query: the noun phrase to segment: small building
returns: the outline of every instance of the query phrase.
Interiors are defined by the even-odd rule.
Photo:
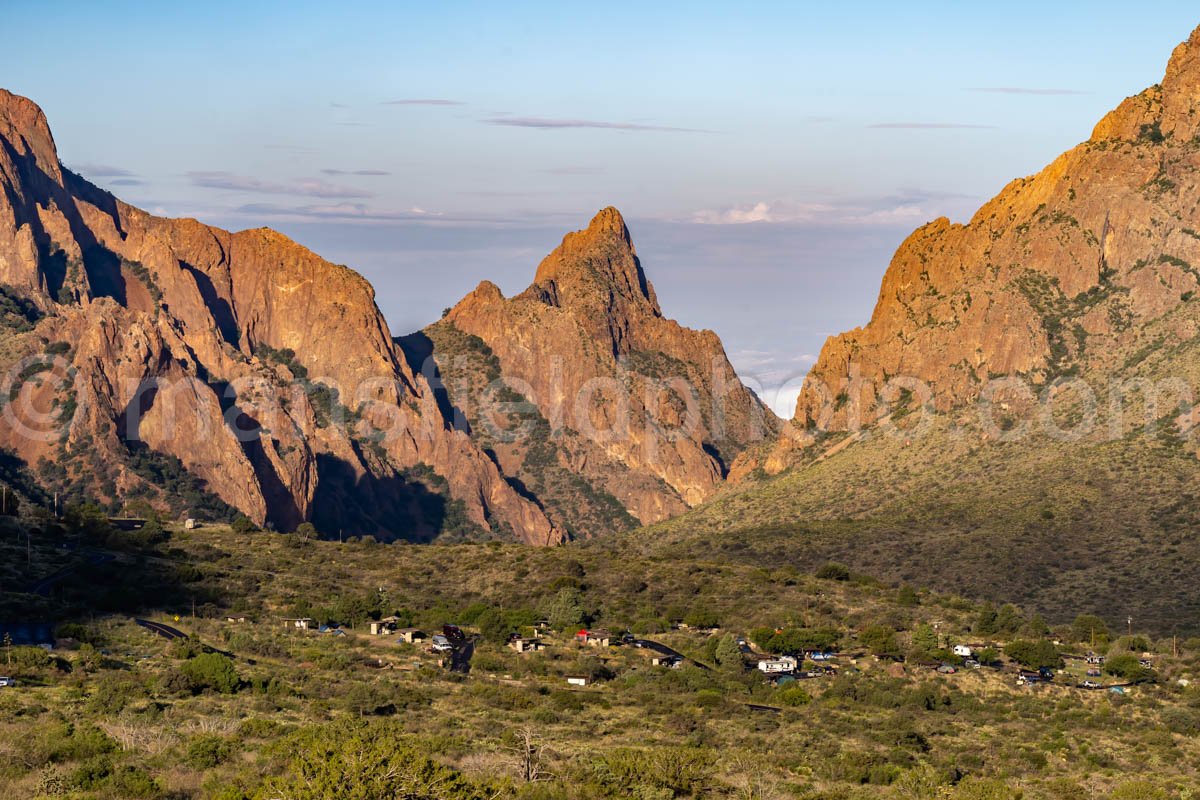
[[[758,669],[765,674],[769,675],[788,674],[794,673],[798,666],[798,662],[796,658],[789,656],[783,656],[783,657],[760,660],[757,665]]]
[[[200,525],[196,519],[192,518],[189,518],[184,521],[184,529],[189,531],[197,529]]]
[[[590,677],[577,675],[571,676],[566,676],[566,682],[572,686],[585,687],[589,685],[591,681]]]
[[[507,646],[511,649],[518,653],[535,652],[542,650],[546,645],[541,639],[535,638],[527,638],[519,636],[515,636],[508,641]]]
[[[428,638],[427,633],[415,628],[405,628],[394,631],[397,636],[398,634],[399,639],[407,643],[412,644],[418,641],[422,641]]]
[[[316,621],[311,618],[284,618],[282,621],[285,628],[292,628],[300,630],[309,630],[315,627]]]
[[[396,631],[399,620],[396,616],[390,616],[369,623],[369,631],[372,636],[389,635]]]
[[[673,655],[659,655],[652,657],[651,664],[655,666],[660,666],[670,668],[677,668],[681,666],[683,662],[681,656]]]
[[[576,633],[576,641],[585,646],[594,647],[606,648],[610,646],[612,637],[611,633],[605,630],[588,630],[584,629]]]

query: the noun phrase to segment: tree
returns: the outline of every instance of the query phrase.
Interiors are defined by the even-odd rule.
[[[997,662],[999,658],[999,651],[993,647],[984,647],[975,653],[976,660],[982,665],[991,665]]]
[[[921,623],[912,631],[912,646],[915,651],[922,654],[929,654],[935,652],[939,647],[938,637],[937,633],[931,625],[927,623]]]
[[[203,653],[192,658],[182,664],[179,670],[195,690],[211,689],[224,694],[231,694],[236,692],[240,684],[240,679],[230,658],[217,653]]]
[[[1131,653],[1121,653],[1107,658],[1104,665],[1104,671],[1108,674],[1130,682],[1136,682],[1144,680],[1154,675],[1152,670],[1142,666],[1137,656]]]
[[[745,665],[743,654],[733,635],[726,634],[719,642],[714,652],[714,659],[722,670],[730,673],[739,674],[744,671]]]
[[[973,627],[974,632],[981,635],[991,635],[997,633],[997,612],[994,606],[990,603],[985,603],[980,609]]]
[[[302,522],[297,528],[295,532],[303,541],[318,539],[320,538],[320,534],[311,522]]]
[[[1024,627],[1023,632],[1032,637],[1042,637],[1048,635],[1050,631],[1045,619],[1040,613],[1035,613],[1028,621]]]
[[[569,587],[563,587],[546,608],[546,614],[549,624],[557,630],[564,631],[584,623],[586,616],[584,608],[582,595],[577,588]]]
[[[710,608],[704,605],[699,605],[693,607],[685,616],[683,621],[689,626],[693,628],[708,629],[717,627],[720,623],[720,619],[716,612]]]
[[[1075,641],[1089,644],[1093,646],[1101,646],[1107,643],[1109,636],[1107,625],[1103,619],[1096,615],[1088,614],[1079,614],[1071,625],[1072,636]]]
[[[861,642],[874,656],[898,656],[901,649],[898,644],[894,629],[887,625],[875,624],[868,627],[862,631],[859,637]]]
[[[1024,618],[1021,612],[1015,605],[1010,604],[1006,604],[1001,607],[997,613],[995,625],[997,633],[1008,634],[1012,634],[1021,629],[1025,622]]]
[[[1050,642],[1046,640],[1015,640],[1007,645],[1004,650],[1005,654],[1022,666],[1031,669],[1054,668],[1060,668],[1063,664],[1061,656],[1057,648]]]
[[[484,638],[489,642],[502,643],[506,642],[509,636],[515,630],[501,612],[494,608],[487,608],[478,615],[475,622]]]
[[[520,780],[526,783],[532,783],[551,779],[553,777],[546,772],[543,763],[546,750],[545,746],[535,734],[531,728],[525,727],[514,733],[515,743],[510,749],[516,759],[516,767]]]

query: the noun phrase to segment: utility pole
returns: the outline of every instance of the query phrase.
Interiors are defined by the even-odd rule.
[[[1127,625],[1128,635],[1132,637],[1132,618],[1130,615],[1127,619]]]

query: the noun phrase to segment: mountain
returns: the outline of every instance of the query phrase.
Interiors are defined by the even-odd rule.
[[[688,329],[665,317],[634,248],[626,223],[616,209],[606,208],[584,230],[572,233],[538,266],[533,284],[511,299],[486,280],[435,324],[403,343],[414,362],[435,361],[424,373],[438,375],[450,405],[505,472],[545,507],[552,521],[581,536],[660,521],[710,499],[722,488],[734,462],[747,448],[777,435],[779,421],[737,377],[715,333]]]
[[[1199,576],[1200,478],[1194,407],[1200,367],[1200,29],[1174,51],[1163,82],[1123,102],[1097,125],[1090,138],[1032,177],[1013,181],[963,225],[940,219],[920,228],[901,245],[883,278],[879,299],[868,325],[829,339],[802,390],[795,417],[777,442],[748,456],[752,481],[696,511],[649,531],[644,544],[668,558],[703,547],[766,566],[811,566],[835,559],[872,574],[994,599],[1017,599],[1055,619],[1065,608],[1098,612],[1117,622],[1131,616],[1164,631],[1194,628],[1200,603],[1189,588]]]
[[[232,233],[186,219],[161,219],[128,205],[61,166],[45,116],[33,102],[0,90],[0,303],[5,329],[0,339],[0,362],[7,374],[0,442],[8,461],[24,462],[42,484],[70,501],[92,496],[113,506],[136,497],[178,513],[243,514],[257,522],[288,530],[309,519],[325,530],[424,541],[442,535],[511,537],[549,545],[565,537],[536,504],[521,496],[464,433],[451,428],[425,378],[413,372],[395,345],[366,280],[348,268],[332,264],[268,228]]]
[[[919,229],[902,244],[885,275],[876,308],[868,325],[833,338],[826,344],[797,404],[796,419],[802,426],[826,421],[836,427],[854,413],[870,418],[878,390],[891,378],[910,375],[927,383],[940,410],[972,402],[992,377],[1020,375],[1039,386],[1092,369],[1112,374],[1124,371],[1117,355],[1162,333],[1183,341],[1195,334],[1186,322],[1155,324],[1183,316],[1200,283],[1200,221],[1197,217],[1200,187],[1196,177],[1200,147],[1200,30],[1174,51],[1162,83],[1126,100],[1097,125],[1090,139],[1063,155],[1037,175],[1012,182],[964,225],[941,218]],[[850,395],[844,409],[832,410],[826,398],[846,391]]]

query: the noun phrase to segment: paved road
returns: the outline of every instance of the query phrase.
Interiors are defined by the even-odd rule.
[[[82,566],[97,566],[114,560],[116,555],[95,551],[91,551],[86,554],[85,560],[81,563],[69,565],[45,577],[30,585],[26,591],[32,594],[48,597],[55,586],[73,574]]]
[[[138,618],[135,619],[136,624],[164,638],[171,640],[182,638],[187,638],[187,634],[173,627],[160,623]]]

